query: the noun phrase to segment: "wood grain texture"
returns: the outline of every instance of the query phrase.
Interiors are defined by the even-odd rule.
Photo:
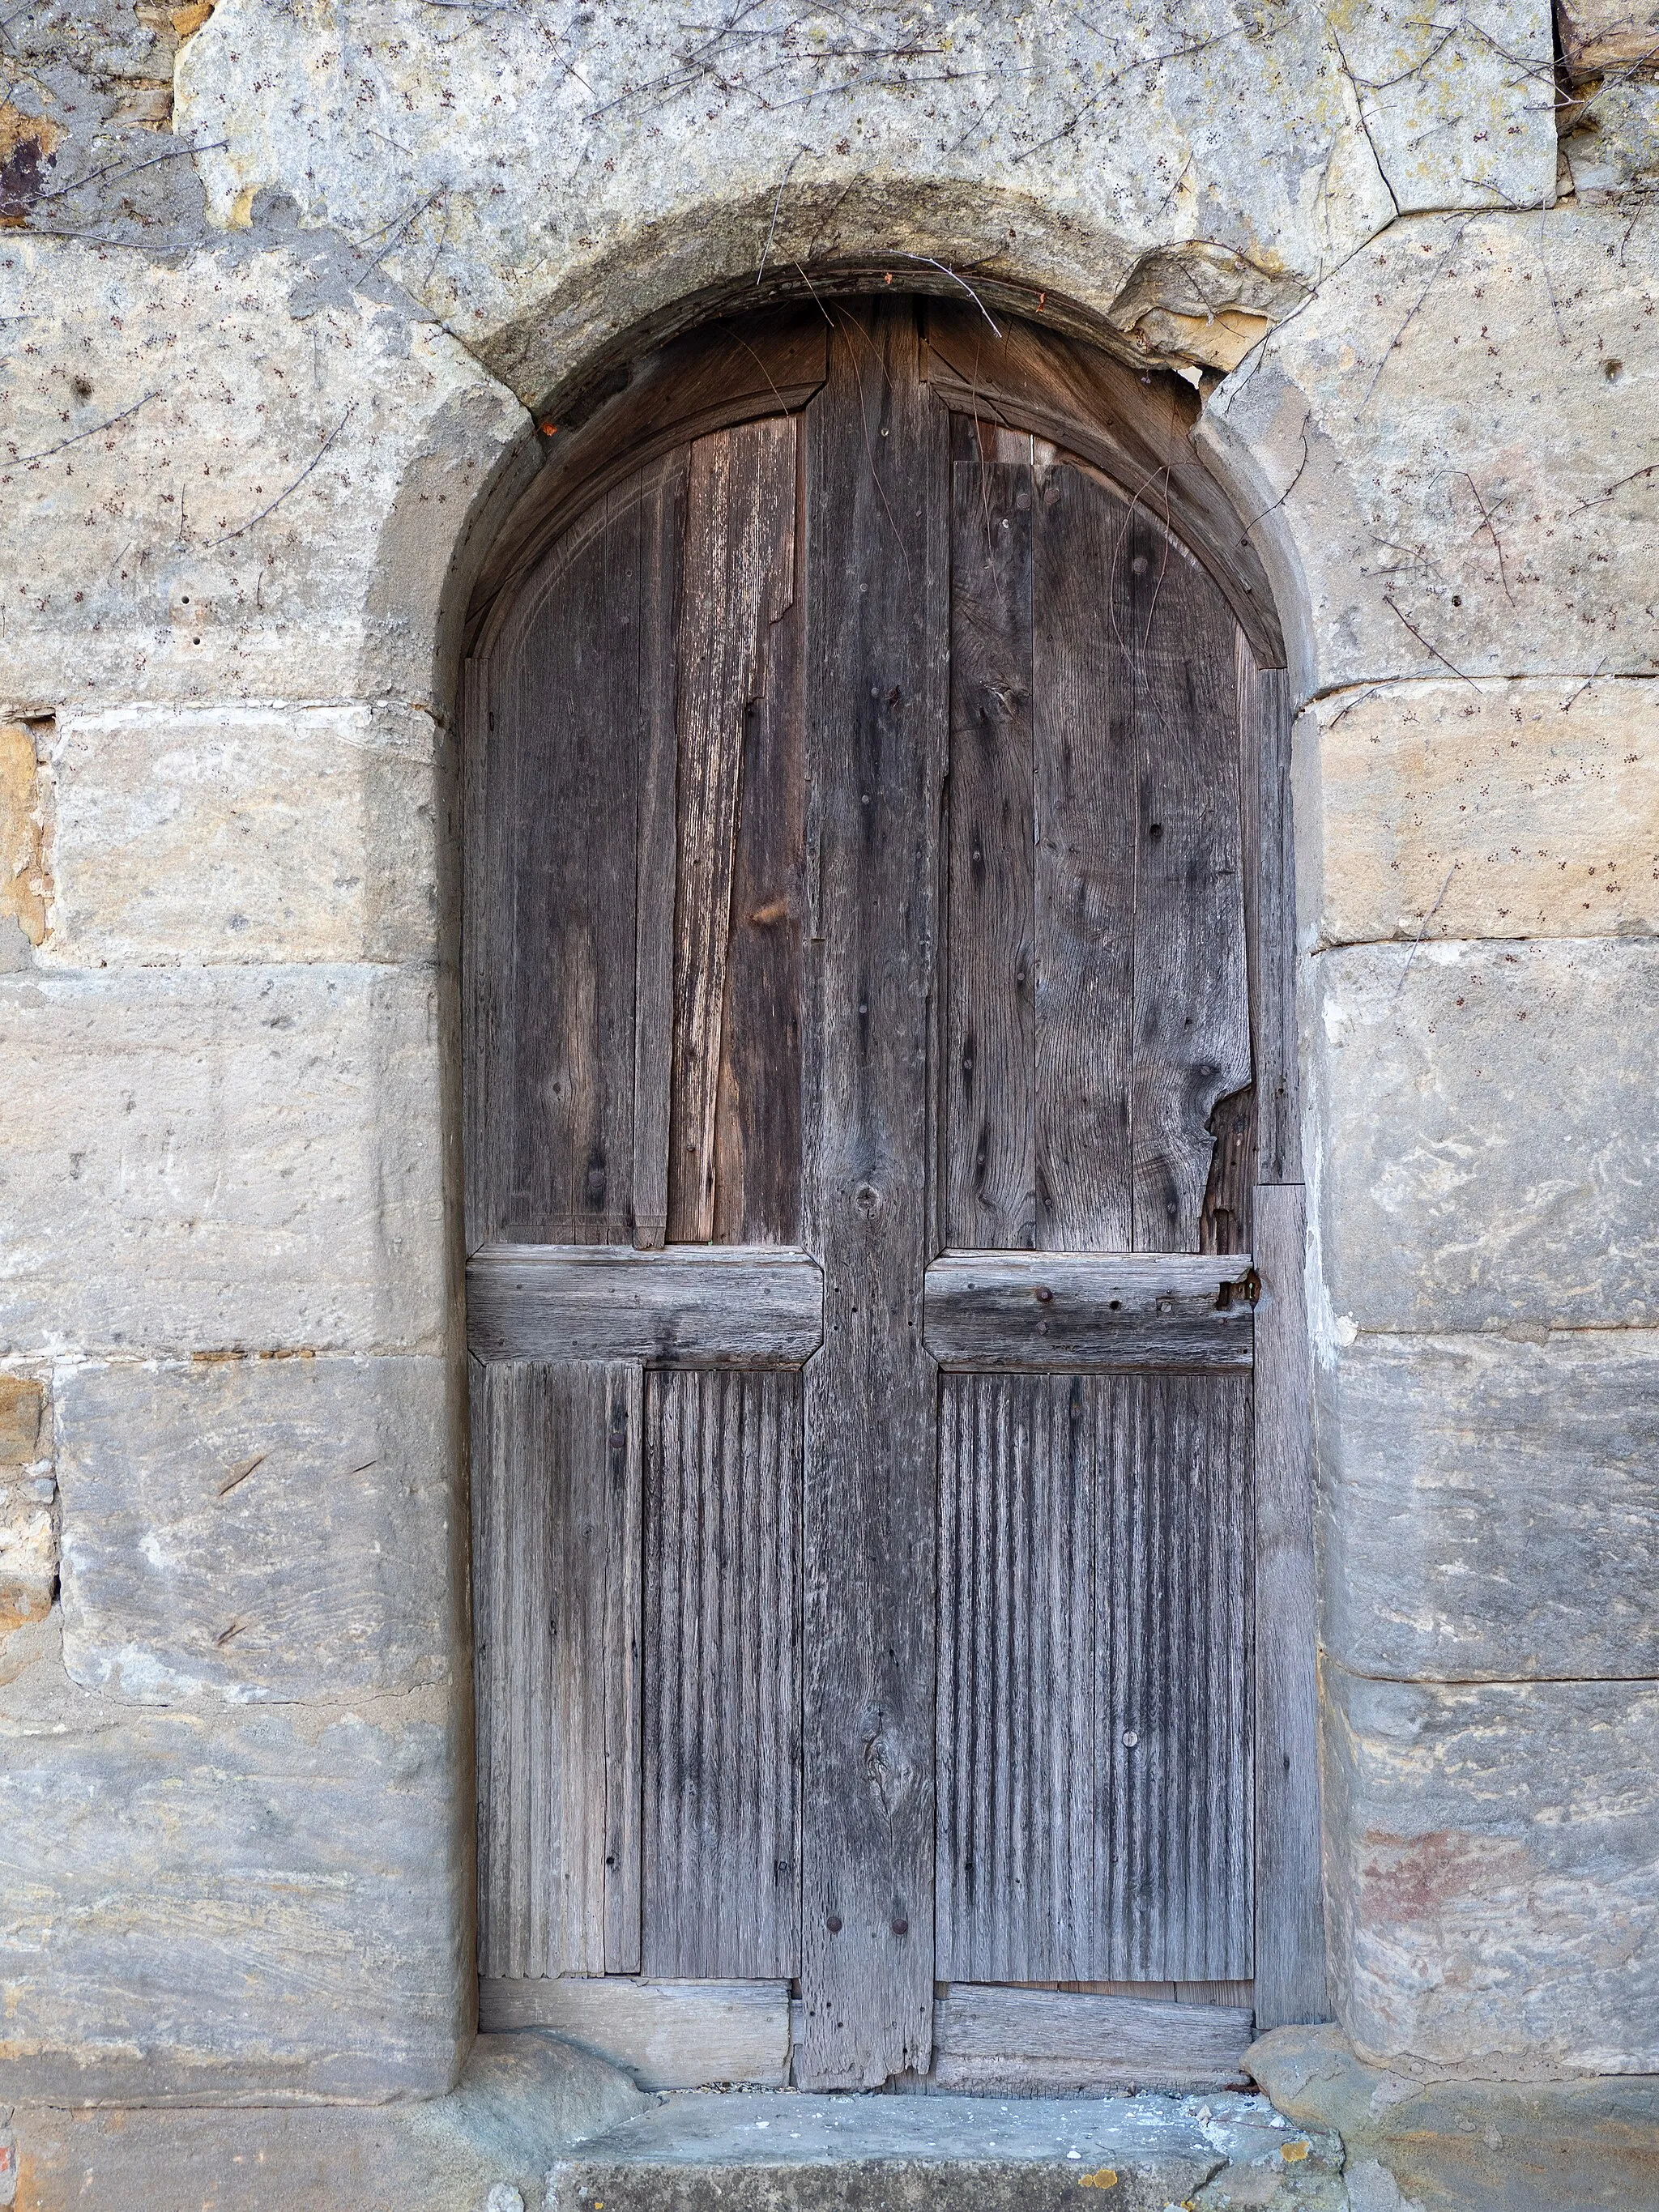
[[[1253,2033],[1249,2006],[1191,2006],[1139,1998],[1059,1993],[954,1982],[935,2006],[935,2086],[995,2094],[996,2088],[1065,2094],[1126,2085],[1175,2090],[1243,2086],[1243,2057]]]
[[[1250,1389],[1247,1377],[951,1376],[941,1384],[937,1936],[940,1978],[984,1981],[1243,1978],[1252,1971]]]
[[[1138,1250],[1197,1250],[1218,1134],[1211,1121],[1220,1101],[1250,1086],[1252,1077],[1244,922],[1235,629],[1224,599],[1205,571],[1142,510],[1127,517],[1113,590],[1126,711],[1135,732],[1137,805],[1131,1118],[1133,1137],[1133,1245]]]
[[[957,460],[952,470],[951,629],[951,747],[946,860],[946,1030],[944,1056],[944,1237],[949,1246],[1025,1249],[1034,1243],[1036,1211],[1032,736],[1032,469]]]
[[[1259,1366],[1255,1380],[1257,1799],[1256,2009],[1261,2028],[1329,2018],[1322,1899],[1319,1769],[1310,1353],[1305,1302],[1305,1192],[1297,1185],[1261,1187],[1256,1194],[1262,1296],[1258,1312]]]
[[[925,1284],[925,1320],[927,1349],[943,1367],[968,1370],[1229,1370],[1250,1367],[1254,1352],[1249,1256],[1240,1255],[1224,1262],[1181,1255],[951,1253],[929,1265]]]
[[[472,1370],[474,1605],[478,1773],[479,1954],[483,1973],[515,1978],[637,1966],[639,1911],[637,1685],[641,1407],[640,1369],[631,1364],[475,1366]]]
[[[654,1254],[624,1249],[503,1245],[484,1249],[468,1263],[468,1343],[476,1360],[634,1360],[657,1365],[799,1365],[816,1350],[823,1334],[823,1290],[822,1271],[808,1255],[779,1247],[678,1247]]]
[[[945,426],[918,379],[917,333],[908,303],[840,311],[825,389],[808,413],[809,752],[815,764],[822,892],[809,1210],[825,1273],[824,1346],[805,1375],[806,1480],[804,1525],[805,1848],[801,1984],[807,2019],[797,2071],[808,2087],[871,2086],[928,2059],[933,1972],[931,1937],[934,1370],[922,1342],[922,1291],[929,1224],[928,1069],[936,848],[947,714],[941,651],[947,638]]]
[[[714,1235],[716,1166],[715,1121],[722,1060],[743,764],[750,711],[764,693],[770,669],[770,631],[793,600],[796,424],[786,416],[745,425],[699,440],[691,447],[687,484],[681,610],[678,632],[678,848],[674,938],[675,975],[668,1237],[672,1243],[707,1243]]]
[[[1043,472],[1038,496],[1035,591],[1035,830],[1037,980],[1036,1019],[1037,1246],[1048,1250],[1127,1250],[1133,1242],[1130,1084],[1133,975],[1135,728],[1125,708],[1121,649],[1109,591],[1123,531],[1121,505],[1084,471],[1061,466]]]
[[[1237,653],[1242,782],[1246,802],[1243,842],[1258,1121],[1256,1180],[1265,1183],[1297,1183],[1302,1177],[1301,1106],[1295,989],[1296,929],[1291,770],[1292,714],[1288,676],[1283,669],[1258,669],[1242,638]]]
[[[800,1620],[801,1384],[793,1374],[704,1371],[653,1375],[647,1387],[645,1540],[643,1969],[657,1978],[793,1977],[799,1965],[800,1859]]]
[[[599,2055],[631,2075],[640,2087],[653,2091],[732,2085],[778,2089],[788,2081],[789,1996],[783,1981],[656,1981],[611,1977],[604,1978],[483,1979],[480,1984],[479,2026],[486,2035],[541,2027]]]

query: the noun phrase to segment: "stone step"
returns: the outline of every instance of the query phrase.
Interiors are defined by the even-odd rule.
[[[1081,2100],[760,2092],[678,2093],[568,2153],[549,2174],[548,2212],[1224,2212],[1224,2208],[1270,2208],[1270,2212],[1346,2212],[1339,2140],[1289,2124],[1262,2096],[1224,2094],[1182,2099],[1141,2094]]]

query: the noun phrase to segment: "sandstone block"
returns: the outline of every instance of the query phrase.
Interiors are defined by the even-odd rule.
[[[258,970],[198,969],[0,978],[0,1005],[14,1097],[30,1102],[13,1120],[0,1194],[10,1246],[0,1299],[0,1339],[13,1352],[74,1345],[90,1351],[419,1350],[440,1340],[447,1317],[439,983],[432,971],[319,966]]]
[[[1652,65],[1659,59],[1659,7],[1651,0],[1558,0],[1563,54],[1569,70],[1576,77],[1611,70]]]
[[[523,414],[446,331],[349,292],[319,301],[304,258],[289,249],[204,252],[162,264],[140,252],[6,232],[0,251],[0,325],[20,336],[0,368],[0,516],[16,558],[1,587],[0,702],[30,708],[193,699],[334,700],[396,690],[404,701],[432,705],[442,582],[475,500],[523,429]]]
[[[58,1576],[58,1539],[47,1484],[44,1498],[33,1480],[0,1470],[0,1638],[24,1625],[45,1619],[51,1609]]]
[[[420,0],[356,0],[329,19],[223,0],[178,68],[178,125],[196,135],[213,221],[239,224],[266,189],[290,195],[306,222],[385,240],[386,266],[430,308],[454,320],[495,372],[536,404],[592,349],[671,301],[828,257],[874,255],[922,283],[950,282],[927,263],[1021,275],[1109,313],[1149,258],[1199,240],[1237,259],[1271,296],[1270,275],[1304,285],[1406,208],[1543,204],[1554,187],[1550,21],[1543,0],[1483,0],[1443,22],[1398,11],[1352,11],[1340,44],[1321,9],[1298,3],[1245,18],[1217,0],[1193,0],[1173,33],[1164,17],[1132,9],[1053,19],[1006,6],[956,11],[919,44],[902,10],[882,9],[869,19],[869,45],[804,35],[787,10],[765,9],[693,39],[661,10],[569,12],[544,5],[470,13],[436,29]],[[1208,347],[1263,302],[1224,297],[1198,340]],[[1150,309],[1152,342],[1183,343]]]
[[[58,1403],[64,1662],[76,1681],[148,1703],[174,1704],[206,1695],[240,1702],[304,1701],[452,1683],[460,1665],[456,1486],[462,1455],[447,1402],[448,1376],[438,1360],[320,1358],[79,1369],[62,1384]]]
[[[82,967],[235,963],[431,960],[437,956],[438,785],[431,758],[434,727],[428,716],[377,714],[366,706],[252,708],[232,705],[72,712],[59,720],[50,752],[54,890],[46,963]]]
[[[1431,1686],[1366,1680],[1329,1666],[1326,1770],[1333,1963],[1340,2019],[1364,2055],[1503,2076],[1528,2071],[1653,2074],[1659,2060],[1659,1684],[1559,1682]]]
[[[0,1376],[0,1468],[21,1468],[33,1461],[39,1443],[43,1402],[43,1389],[40,1382],[24,1376]]]
[[[1531,1345],[1481,1334],[1437,1338],[1366,1335],[1335,1355],[1322,1379],[1319,1428],[1327,1489],[1325,1644],[1337,1659],[1358,1674],[1410,1679],[1659,1677],[1659,1334],[1644,1331],[1581,1329]]]
[[[1600,937],[1650,933],[1659,927],[1659,681],[1459,684],[1449,678],[1337,694],[1310,707],[1297,738],[1297,817],[1301,836],[1299,884],[1316,942],[1323,945],[1390,939]]]
[[[1425,216],[1395,225],[1334,271],[1310,301],[1218,394],[1194,434],[1256,524],[1291,636],[1299,696],[1390,679],[1655,673],[1659,656],[1659,240],[1613,210],[1570,209],[1550,214]]]
[[[9,2098],[62,2104],[364,2100],[442,2094],[454,2077],[471,2006],[457,1737],[441,1715],[416,1698],[373,1707],[193,1717],[70,1699],[41,1714],[0,1717],[0,2050]]]
[[[1310,1054],[1322,1158],[1319,1208],[1324,1280],[1337,1333],[1645,1323],[1659,1317],[1659,1127],[1650,1040],[1659,1024],[1659,948],[1649,942],[1425,943],[1334,950],[1313,960]]]

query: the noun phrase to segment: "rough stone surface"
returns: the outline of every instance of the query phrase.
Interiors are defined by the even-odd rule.
[[[1328,1662],[1325,1784],[1333,1814],[1327,1866],[1333,1973],[1341,2021],[1363,2054],[1484,2075],[1659,2072],[1659,1683],[1560,1682],[1414,1685],[1365,1680]]]
[[[316,16],[223,0],[178,70],[179,127],[196,135],[213,221],[241,223],[265,188],[290,195],[306,222],[382,245],[386,266],[532,404],[636,313],[771,265],[871,252],[1018,271],[1111,314],[1148,256],[1192,243],[1222,250],[1236,276],[1208,312],[1178,283],[1170,306],[1190,324],[1241,311],[1263,328],[1304,285],[1403,209],[1545,204],[1556,174],[1547,9],[1538,0],[1465,0],[1442,21],[1356,10],[1340,35],[1309,5],[1256,11],[1146,0],[1087,21],[1013,0],[969,9],[877,4],[848,17],[766,1],[726,23],[696,23],[672,10],[596,11],[556,0],[513,11],[459,10],[440,27],[418,0],[357,0]],[[1206,283],[1202,254],[1173,273]]]
[[[25,724],[0,723],[0,968],[28,964],[31,948],[43,943],[46,925],[46,907],[52,889],[45,854],[46,827],[35,732]]]
[[[45,1618],[53,1601],[58,1581],[58,1543],[52,1461],[43,1449],[44,1391],[40,1381],[21,1376],[0,1376],[0,1646],[15,1629]]]
[[[61,1382],[58,1400],[65,1664],[75,1681],[148,1703],[176,1704],[208,1695],[234,1702],[294,1701],[368,1692],[398,1693],[453,1680],[461,1620],[454,1435],[446,1410],[451,1377],[437,1360],[306,1358],[76,1370]]]
[[[0,1341],[21,1352],[70,1344],[88,1350],[420,1349],[434,1346],[446,1324],[439,987],[432,972],[319,966],[258,970],[178,970],[0,978],[0,1019],[9,1041],[10,1079],[33,1101],[27,1144],[15,1143],[0,1172],[0,1194],[12,1241],[0,1306]]]
[[[1063,2100],[957,2097],[832,2097],[768,2092],[729,2095],[670,2095],[647,2114],[585,2144],[550,2175],[549,2212],[583,2212],[594,2204],[619,2203],[645,2212],[813,2212],[895,2206],[926,2212],[969,2203],[988,2212],[1050,2212],[1103,2203],[1130,2212],[1164,2212],[1175,2201],[1204,2212],[1255,2206],[1275,2212],[1346,2212],[1340,2143],[1328,2133],[1291,2130],[1264,2099],[1223,2093],[1182,2100],[1149,2095]]]
[[[1352,2212],[1624,2212],[1659,2201],[1659,2081],[1632,2078],[1532,2085],[1398,2073],[1363,2062],[1333,2027],[1285,2027],[1261,2039],[1248,2054],[1251,2070],[1279,2108],[1303,2124],[1340,2132]]]
[[[0,2070],[14,2099],[42,2102],[258,2102],[439,2094],[452,2084],[471,2017],[473,1982],[462,1886],[471,1868],[459,1800],[461,1740],[438,1692],[229,1716],[147,1711],[75,1692],[64,1680],[53,1620],[17,1632],[0,1701]]]
[[[1462,684],[1448,677],[1434,682],[1378,687],[1322,699],[1305,716],[1297,735],[1297,818],[1306,829],[1298,855],[1299,891],[1315,942],[1322,945],[1389,939],[1597,937],[1649,933],[1659,927],[1659,682]]]
[[[1565,210],[1537,216],[1429,217],[1401,223],[1351,258],[1218,393],[1197,434],[1258,528],[1291,636],[1298,696],[1406,677],[1653,674],[1659,662],[1659,233],[1618,210]]]
[[[26,2109],[14,2116],[21,2166],[19,2203],[30,2212],[200,2212],[204,2205],[245,2212],[483,2212],[514,2200],[540,2211],[547,2171],[571,2144],[624,2119],[647,2101],[620,2073],[572,2046],[535,2033],[478,2039],[455,2090],[434,2102],[357,2109],[133,2112]]]
[[[1480,1334],[1437,1337],[1365,1335],[1335,1354],[1321,1378],[1320,1430],[1328,1492],[1324,1643],[1338,1661],[1358,1674],[1414,1679],[1659,1676],[1659,1334],[1646,1330],[1559,1332],[1537,1345]]]
[[[1595,87],[1566,111],[1561,151],[1565,178],[1582,204],[1649,203],[1659,193],[1659,82],[1620,71]],[[1659,32],[1652,43],[1659,54]]]
[[[304,258],[286,249],[200,253],[161,266],[136,252],[5,234],[0,252],[0,515],[9,540],[32,553],[0,581],[0,705],[18,708],[187,698],[347,700],[394,686],[407,703],[434,705],[441,591],[471,505],[522,432],[523,415],[447,332],[347,290],[339,301],[317,298]]]
[[[1320,1118],[1319,1217],[1325,1287],[1338,1341],[1358,1329],[1413,1331],[1646,1322],[1659,1316],[1659,1141],[1650,1042],[1659,1018],[1659,949],[1648,943],[1425,943],[1328,951],[1314,962],[1310,1054]]]
[[[1559,26],[1564,59],[1574,77],[1653,67],[1659,63],[1659,9],[1651,0],[1559,0]]]
[[[50,930],[42,936],[45,964],[83,967],[308,961],[428,960],[437,946],[438,841],[443,826],[430,716],[354,707],[122,708],[64,716],[49,749],[53,876]]]

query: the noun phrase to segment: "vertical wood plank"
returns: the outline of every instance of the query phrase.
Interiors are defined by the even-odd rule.
[[[650,1380],[646,1566],[645,1874],[643,1972],[663,1979],[792,1977],[798,1969],[799,1875],[799,1644],[800,1379],[793,1372],[684,1372],[654,1374]]]
[[[1036,889],[1036,1245],[1042,1249],[1129,1249],[1133,1221],[1129,1099],[1133,928],[1135,726],[1126,714],[1115,607],[1107,590],[1127,514],[1121,502],[1079,470],[1061,465],[1043,472],[1037,506],[1035,571],[1034,732]]]
[[[805,1371],[806,1481],[804,1518],[805,1799],[800,2078],[810,2087],[871,2086],[929,2063],[933,1998],[934,1371],[922,1340],[922,1294],[929,1226],[928,1070],[936,845],[947,703],[932,643],[946,636],[948,459],[943,417],[919,381],[918,331],[908,302],[839,310],[827,386],[808,412],[809,751],[816,765],[823,866],[817,1073],[811,1093],[811,1224],[825,1273],[824,1345]]]
[[[512,1029],[516,935],[510,833],[516,814],[517,749],[501,745],[491,727],[489,675],[485,663],[470,658],[463,666],[461,692],[464,909],[461,951],[465,1026],[463,1060],[465,1245],[469,1255],[504,1227],[513,1129]]]
[[[634,1243],[638,1249],[660,1249],[667,1232],[673,1017],[678,749],[675,715],[676,635],[687,470],[682,455],[659,474],[650,492],[642,538],[637,633],[640,668],[641,746],[636,874],[636,963],[634,1129]]]
[[[769,632],[793,599],[796,422],[781,416],[714,434],[692,445],[688,477],[678,645],[678,854],[675,932],[675,1002],[669,1210],[672,1242],[707,1242],[714,1234],[716,1167],[715,1123],[723,1041],[745,725],[768,675]]]
[[[1029,1249],[1034,1241],[1036,1171],[1032,1096],[1035,1076],[1032,736],[1032,471],[1030,467],[957,461],[952,470],[950,773],[948,787],[944,1241],[950,1249]]]
[[[1139,510],[1127,523],[1120,576],[1125,684],[1135,724],[1138,752],[1132,1110],[1134,1135],[1134,1249],[1196,1251],[1217,1135],[1210,1125],[1219,1102],[1251,1084],[1249,1017],[1245,946],[1234,618],[1215,584],[1149,516]]]
[[[1293,1183],[1302,1181],[1301,1109],[1294,981],[1296,941],[1291,772],[1292,715],[1288,672],[1256,667],[1241,633],[1237,645],[1242,765],[1249,815],[1244,830],[1250,917],[1251,976],[1259,1129],[1257,1179],[1264,1183]]]
[[[1317,1753],[1318,1691],[1315,1638],[1314,1481],[1310,1397],[1310,1363],[1304,1290],[1305,1193],[1298,1184],[1258,1187],[1255,1255],[1262,1286],[1255,1322],[1257,1805],[1256,2005],[1258,2028],[1328,2019],[1321,1856],[1321,1820]]]
[[[642,1881],[641,1829],[643,1455],[645,1437],[644,1372],[637,1364],[616,1363],[604,1369],[605,1407],[605,1571],[601,1655],[605,1698],[604,1963],[607,1974],[636,1974],[641,1967]]]

